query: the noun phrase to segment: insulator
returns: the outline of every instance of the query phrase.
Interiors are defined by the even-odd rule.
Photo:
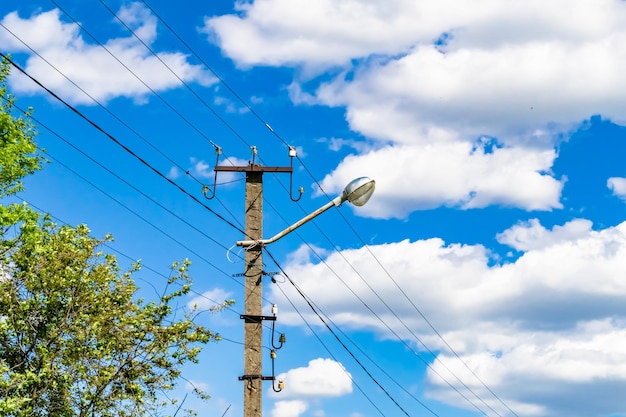
[[[272,313],[275,317],[277,314],[277,306],[278,305],[274,304],[272,306]]]
[[[289,157],[297,157],[297,152],[295,147],[291,146],[289,146]]]
[[[283,380],[279,380],[278,383],[278,389],[279,391],[284,389],[285,386]]]
[[[279,343],[283,344],[284,343],[286,342],[286,337],[284,333],[281,333],[281,334],[279,338]]]
[[[270,355],[271,359],[276,359],[277,355],[275,350],[271,350]]]

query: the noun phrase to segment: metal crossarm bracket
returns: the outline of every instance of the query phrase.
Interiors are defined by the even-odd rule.
[[[276,316],[251,315],[242,314],[241,316],[240,314],[240,319],[244,319],[246,323],[260,323],[265,320],[268,321],[276,321]]]
[[[240,376],[237,378],[241,381],[246,380],[251,380],[260,379],[264,381],[267,380],[275,381],[275,377],[273,376],[251,375],[245,374],[247,375]]]

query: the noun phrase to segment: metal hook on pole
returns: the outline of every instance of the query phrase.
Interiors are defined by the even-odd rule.
[[[202,192],[205,198],[209,200],[213,199],[216,195],[217,177],[217,172],[218,172],[215,168],[218,164],[220,155],[222,154],[222,148],[216,144],[212,143],[215,148],[216,154],[216,161],[214,167],[214,179],[213,188],[209,196],[209,186],[205,185],[202,186]]]
[[[289,147],[290,166],[292,170],[290,173],[290,197],[293,202],[296,202],[300,200],[304,192],[304,188],[303,187],[299,187],[299,195],[296,197],[293,196],[293,159],[298,156],[297,155],[296,147],[290,146]]]
[[[272,380],[272,389],[276,392],[281,392],[284,388],[284,382],[281,380],[278,381],[278,387],[276,387],[275,382],[276,380],[275,375],[275,371],[274,362],[277,356],[275,350],[271,350],[270,355],[270,356],[272,363],[272,375],[270,379]]]

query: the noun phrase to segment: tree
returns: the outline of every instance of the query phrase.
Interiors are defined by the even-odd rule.
[[[190,291],[191,282],[188,275],[189,261],[173,264],[169,280],[161,296],[151,303],[137,298],[137,288],[131,276],[140,266],[135,264],[130,271],[122,272],[114,256],[103,253],[103,245],[112,238],[95,239],[85,225],[75,227],[54,225],[48,216],[40,216],[25,205],[0,205],[2,256],[0,263],[0,415],[10,417],[136,416],[153,415],[168,404],[162,394],[175,388],[185,364],[196,361],[202,345],[220,337],[194,321],[194,309],[178,315],[174,307],[179,299]],[[14,194],[22,188],[21,179],[41,167],[42,160],[33,141],[36,132],[28,114],[21,118],[12,116],[13,99],[7,92],[5,81],[8,73],[7,63],[3,61],[0,71],[0,163],[0,198]],[[200,398],[208,398],[199,391]]]

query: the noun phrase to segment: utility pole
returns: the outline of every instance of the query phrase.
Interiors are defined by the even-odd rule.
[[[203,186],[203,193],[208,200],[214,198],[217,184],[217,171],[246,172],[245,221],[245,239],[235,244],[245,248],[245,302],[245,313],[240,316],[244,321],[244,375],[238,378],[244,382],[244,417],[262,417],[262,382],[266,380],[272,381],[272,387],[277,393],[283,389],[283,381],[278,381],[278,390],[274,384],[275,379],[274,368],[275,350],[280,349],[285,341],[285,334],[280,334],[279,345],[274,345],[274,325],[272,325],[271,349],[272,367],[272,376],[263,376],[262,355],[263,321],[276,321],[276,305],[272,309],[272,316],[262,316],[262,278],[269,273],[264,271],[262,258],[264,246],[274,242],[333,207],[338,207],[347,201],[358,207],[367,203],[375,188],[375,181],[366,177],[356,178],[347,185],[341,194],[318,209],[269,239],[262,239],[263,219],[263,173],[290,173],[290,199],[296,203],[302,196],[304,189],[300,187],[298,196],[294,197],[292,188],[293,158],[297,156],[295,148],[289,146],[289,156],[292,162],[289,167],[274,167],[255,164],[256,146],[252,147],[252,161],[246,166],[218,166],[221,149],[216,146],[216,161],[213,191],[209,194],[209,186]]]
[[[245,281],[245,300],[244,314],[240,315],[244,322],[244,375],[238,378],[244,382],[244,417],[262,417],[262,381],[267,380],[274,381],[274,376],[263,376],[262,356],[263,344],[263,321],[276,319],[275,316],[262,316],[263,259],[263,245],[259,243],[246,248],[244,261],[245,261],[244,277]],[[262,241],[263,217],[263,176],[264,172],[283,173],[292,173],[292,167],[273,167],[254,164],[254,158],[248,166],[215,166],[214,171],[245,172],[246,176],[245,201],[245,238],[254,241]],[[252,147],[254,156],[256,148]]]

